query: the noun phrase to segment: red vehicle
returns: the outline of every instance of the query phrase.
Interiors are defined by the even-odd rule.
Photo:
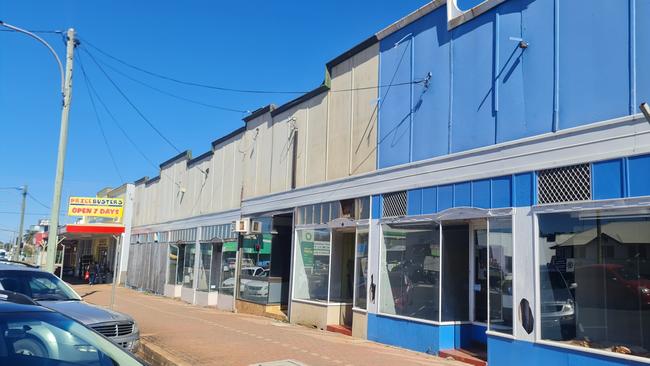
[[[604,308],[629,310],[636,309],[650,309],[650,277],[621,264],[597,264],[577,268],[575,273],[577,286],[576,293],[576,300],[580,305],[598,308]]]

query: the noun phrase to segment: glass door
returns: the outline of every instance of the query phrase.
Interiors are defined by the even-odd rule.
[[[470,296],[472,304],[472,321],[480,323],[487,324],[488,308],[488,254],[487,231],[487,226],[484,220],[472,222],[471,255],[472,264],[470,264],[471,272]]]

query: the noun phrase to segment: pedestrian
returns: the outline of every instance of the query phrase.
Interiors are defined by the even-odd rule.
[[[91,286],[95,284],[96,282],[96,278],[97,274],[96,267],[94,263],[91,263],[89,266],[89,270],[90,274],[89,283]]]

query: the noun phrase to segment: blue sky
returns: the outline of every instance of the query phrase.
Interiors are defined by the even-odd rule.
[[[92,84],[129,135],[156,165],[178,153],[160,138],[126,103],[82,49],[88,49],[98,59],[116,67],[124,73],[163,90],[206,103],[242,110],[252,110],[269,103],[281,104],[293,98],[296,94],[277,94],[265,95],[222,92],[183,86],[154,78],[124,67],[93,50],[90,43],[115,56],[154,72],[196,82],[248,89],[308,91],[319,85],[323,80],[325,63],[394,21],[425,4],[427,0],[397,1],[392,0],[320,1],[148,1],[105,0],[101,1],[50,1],[24,0],[0,3],[0,20],[31,30],[63,30],[74,26],[82,42],[81,58]],[[25,36],[10,32],[0,32],[0,170],[0,188],[28,184],[30,192],[48,207],[51,203],[60,118],[59,74],[52,58],[43,46]],[[159,174],[126,140],[99,105],[100,116],[119,169],[119,175],[112,163],[95,118],[78,61],[75,67],[73,98],[64,186],[64,204],[69,195],[93,195],[104,187]],[[210,142],[242,125],[242,113],[225,112],[174,99],[147,88],[105,68],[119,86],[151,122],[181,150],[191,149],[195,157],[210,149]],[[0,190],[0,241],[7,241],[18,227],[19,191]],[[26,227],[49,214],[48,209],[29,198],[27,205]],[[44,34],[62,58],[66,50],[60,35]]]

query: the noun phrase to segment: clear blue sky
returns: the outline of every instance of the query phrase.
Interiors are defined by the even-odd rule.
[[[241,1],[134,1],[118,0],[88,1],[76,0],[52,1],[23,0],[0,2],[0,20],[31,30],[63,30],[74,26],[83,43],[84,39],[115,56],[152,71],[193,81],[237,88],[283,90],[310,90],[322,82],[326,62],[398,19],[428,2],[424,0]],[[59,74],[51,57],[43,46],[23,35],[10,32],[0,32],[0,157],[0,187],[28,185],[30,192],[48,207],[51,203],[60,118]],[[121,174],[121,180],[112,164],[93,113],[83,76],[77,62],[74,77],[74,86],[64,186],[64,210],[69,195],[93,195],[102,188],[157,175],[158,171],[143,159],[126,140],[100,107],[101,117]],[[242,113],[225,112],[177,100],[148,89],[107,69],[113,78],[138,107],[180,150],[191,149],[194,157],[210,149],[210,142],[242,125]],[[176,151],[168,145],[147,126],[120,96],[83,51],[79,50],[90,79],[115,116],[150,159],[157,164],[175,155]],[[252,110],[269,103],[282,104],[296,95],[264,95],[229,93],[182,86],[143,75],[112,62],[124,72],[161,89],[205,102],[243,110]],[[7,241],[17,228],[20,200],[19,191],[0,190],[0,240]],[[27,205],[26,227],[49,214],[49,210],[29,198]],[[66,49],[59,35],[43,35],[63,58]]]

